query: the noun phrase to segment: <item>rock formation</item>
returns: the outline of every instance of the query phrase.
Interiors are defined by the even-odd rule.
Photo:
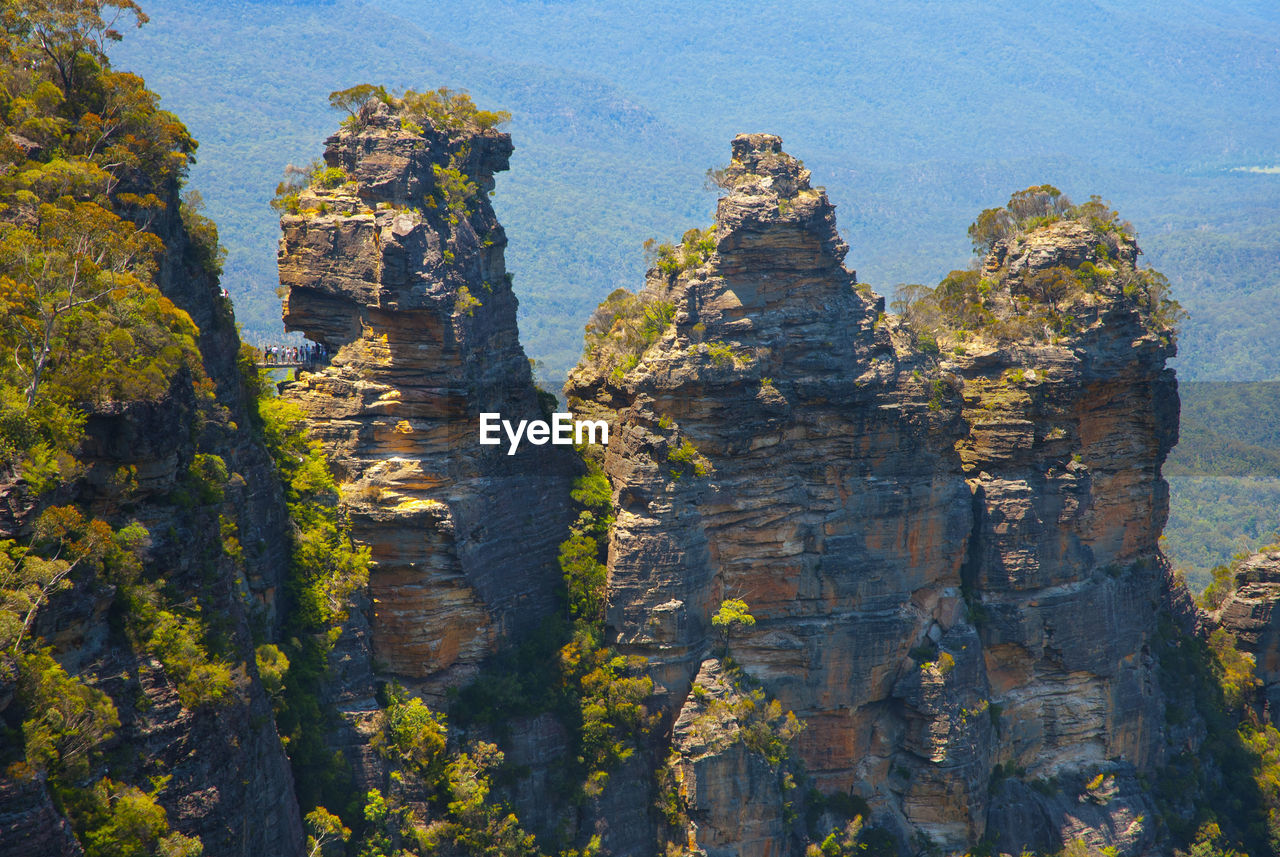
[[[303,332],[333,355],[330,363],[283,386],[283,396],[301,405],[338,474],[354,539],[372,549],[368,615],[373,655],[384,672],[433,697],[468,677],[504,634],[529,629],[555,608],[559,574],[554,558],[567,521],[574,458],[561,447],[524,445],[511,457],[502,446],[480,446],[478,414],[493,411],[512,421],[543,418],[516,326],[516,300],[502,260],[506,239],[488,201],[495,171],[506,170],[512,147],[508,134],[471,127],[450,131],[410,124],[379,101],[326,143],[325,161],[334,180],[303,190],[296,213],[283,216],[279,260],[281,282],[288,290],[284,315],[288,329]]]
[[[280,625],[276,599],[287,567],[286,510],[270,457],[248,429],[250,401],[257,391],[245,388],[238,364],[239,340],[229,302],[221,297],[216,278],[194,258],[193,241],[180,216],[176,183],[159,189],[164,203],[149,223],[166,248],[157,261],[156,286],[200,326],[200,357],[211,386],[197,390],[189,373],[182,371],[161,400],[110,402],[92,408],[87,417],[76,479],[58,490],[56,503],[72,503],[116,527],[139,521],[150,535],[141,577],[165,582],[170,592],[181,593],[182,615],[196,614],[217,627],[222,657],[232,666],[236,689],[222,705],[187,708],[179,702],[175,677],[125,629],[116,587],[99,575],[82,578],[40,610],[34,629],[68,671],[113,699],[121,725],[105,750],[115,755],[112,776],[126,781],[161,784],[155,795],[174,831],[201,838],[206,854],[237,853],[302,854],[305,839],[288,760],[277,733],[266,693],[256,678],[253,631],[273,635]],[[51,856],[80,853],[65,820],[58,816],[41,780],[0,785],[0,852]],[[225,464],[228,480],[208,497],[191,497],[189,479],[197,455],[214,456]],[[0,714],[14,718],[12,687],[0,692]],[[225,549],[224,527],[246,549],[234,558]],[[17,520],[16,533],[27,535],[32,520]]]
[[[1106,804],[1126,818],[1095,818],[1098,840],[1136,854],[1151,841],[1152,827],[1133,821],[1146,810],[1132,774],[1158,763],[1163,709],[1146,646],[1153,633],[1167,574],[1156,544],[1168,507],[1160,466],[1176,438],[1177,402],[1168,332],[1150,317],[1148,290],[1133,285],[1136,244],[1117,236],[1108,250],[1090,227],[1071,219],[997,242],[981,275],[1011,317],[1025,312],[1045,270],[1098,272],[1088,288],[1063,299],[1074,314],[1056,330],[1005,325],[1002,335],[960,332],[927,349],[842,262],[847,251],[825,194],[772,135],[737,136],[714,226],[664,250],[630,312],[671,323],[639,340],[623,303],[611,298],[593,320],[587,355],[568,381],[571,408],[616,424],[605,462],[618,507],[609,547],[608,623],[620,649],[648,657],[674,736],[675,766],[698,785],[686,796],[691,847],[713,854],[778,854],[781,832],[748,825],[736,837],[704,810],[709,795],[735,796],[743,818],[782,796],[765,788],[747,796],[741,754],[687,738],[712,681],[717,644],[709,620],[724,599],[743,598],[758,621],[729,647],[744,674],[806,722],[798,753],[820,791],[856,795],[898,840],[961,850],[988,836],[1004,849],[1057,847],[1070,826],[1062,811],[1025,784],[1043,778],[1064,794],[1083,773],[1106,772],[1125,799]],[[647,853],[650,844],[611,842],[617,853]]]
[[[1272,545],[1241,561],[1235,568],[1234,587],[1214,616],[1218,625],[1233,634],[1239,649],[1252,655],[1255,660],[1255,675],[1260,683],[1262,713],[1274,724],[1280,725],[1280,610],[1276,609],[1280,599],[1280,551]]]

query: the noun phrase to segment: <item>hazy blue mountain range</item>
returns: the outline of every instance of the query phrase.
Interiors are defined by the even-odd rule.
[[[509,262],[522,303],[522,339],[553,380],[575,361],[587,313],[612,289],[640,283],[644,237],[670,238],[709,220],[715,196],[703,189],[703,171],[726,160],[729,137],[743,129],[777,132],[829,190],[861,278],[890,296],[897,282],[932,282],[969,259],[965,228],[979,210],[1032,183],[1051,182],[1078,200],[1098,192],[1135,224],[1150,262],[1168,273],[1191,317],[1184,327],[1178,370],[1183,378],[1233,380],[1280,376],[1280,332],[1269,320],[1280,293],[1280,174],[1240,170],[1280,165],[1280,10],[1268,2],[942,2],[768,4],[503,0],[251,2],[153,0],[145,5],[153,21],[114,50],[117,66],[138,70],[190,126],[202,145],[193,177],[231,250],[226,279],[249,337],[269,336],[279,327],[274,271],[275,215],[265,205],[285,164],[311,160],[339,118],[326,105],[327,92],[365,80],[398,87],[466,87],[482,107],[511,109],[516,152],[510,173],[500,176],[495,204],[511,238]]]

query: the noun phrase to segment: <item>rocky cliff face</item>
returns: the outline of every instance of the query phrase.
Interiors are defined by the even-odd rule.
[[[1280,600],[1280,550],[1270,547],[1250,556],[1236,567],[1234,587],[1214,616],[1217,624],[1233,635],[1240,650],[1253,656],[1255,661],[1254,673],[1260,684],[1258,698],[1247,700],[1261,709],[1261,716],[1280,726],[1280,612],[1276,608]]]
[[[176,678],[125,629],[116,587],[100,577],[77,577],[75,585],[40,610],[34,629],[68,671],[112,697],[121,725],[105,750],[113,755],[112,775],[127,782],[162,783],[155,794],[173,830],[200,838],[207,854],[267,853],[285,855],[302,854],[304,837],[291,774],[254,661],[254,630],[268,638],[278,629],[277,598],[287,565],[286,510],[270,458],[249,430],[249,397],[237,365],[239,340],[229,302],[221,298],[216,279],[193,259],[190,236],[180,217],[176,185],[163,190],[165,205],[150,226],[166,245],[157,265],[156,283],[164,294],[199,323],[202,361],[212,386],[196,385],[186,371],[175,378],[168,395],[156,402],[111,402],[88,413],[77,478],[57,491],[54,503],[72,503],[116,527],[139,521],[150,534],[142,575],[145,580],[163,580],[167,593],[180,593],[183,615],[198,613],[219,643],[218,656],[232,666],[234,690],[222,704],[187,707],[179,700]],[[0,786],[0,851],[55,855],[81,853],[41,782],[9,781]],[[218,457],[225,465],[228,479],[209,496],[193,495],[189,479],[197,455]],[[233,531],[244,551],[236,557],[227,552],[224,535]],[[15,716],[10,687],[0,707],[7,719]],[[14,531],[27,536],[32,521],[19,519]]]
[[[573,460],[563,447],[524,445],[511,457],[507,445],[480,446],[478,414],[492,412],[514,422],[542,417],[527,358],[518,342],[515,297],[502,260],[506,239],[488,201],[494,172],[506,169],[512,146],[508,135],[495,131],[421,129],[379,103],[326,143],[325,162],[338,179],[302,191],[297,213],[283,217],[279,257],[281,283],[288,288],[284,321],[332,353],[330,364],[283,386],[283,396],[301,405],[336,470],[355,541],[371,548],[374,565],[369,584],[368,639],[381,670],[433,698],[467,678],[504,635],[532,628],[555,608],[559,575],[554,556],[568,519]]]
[[[833,207],[774,136],[736,137],[715,224],[663,253],[638,300],[649,318],[671,319],[658,335],[623,348],[624,315],[597,320],[604,333],[569,379],[570,404],[578,413],[609,416],[616,430],[604,460],[618,507],[609,547],[608,624],[620,649],[648,656],[673,733],[675,764],[687,781],[688,846],[714,854],[779,854],[792,834],[780,823],[733,827],[709,808],[710,795],[733,796],[739,817],[781,817],[782,793],[764,787],[747,794],[741,744],[692,741],[687,727],[715,687],[712,616],[724,599],[743,598],[758,621],[731,640],[731,654],[744,673],[806,722],[798,753],[821,791],[856,795],[898,840],[960,850],[987,836],[1004,848],[1056,848],[1068,831],[1139,854],[1155,833],[1133,775],[1159,761],[1163,709],[1147,650],[1167,577],[1156,543],[1168,506],[1160,466],[1176,438],[1177,402],[1168,336],[1143,310],[1146,293],[1121,283],[1138,251],[1130,239],[1103,250],[1088,228],[1070,220],[997,243],[982,275],[1013,313],[1023,311],[1044,270],[1101,270],[1095,285],[1070,298],[1073,323],[1007,335],[959,334],[927,350],[843,264],[847,248],[836,232]],[[1072,813],[1081,783],[1104,771],[1122,796],[1094,815]],[[612,842],[616,853],[646,853],[649,844]]]

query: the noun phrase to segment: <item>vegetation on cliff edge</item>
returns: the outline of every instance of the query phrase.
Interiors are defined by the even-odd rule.
[[[1161,273],[1137,266],[1133,227],[1096,196],[1077,206],[1051,185],[1039,185],[1014,193],[1005,207],[984,210],[968,230],[977,257],[972,268],[953,271],[934,289],[918,285],[901,286],[893,308],[906,320],[923,350],[935,349],[944,338],[948,347],[963,348],[966,340],[991,340],[997,343],[1026,339],[1055,343],[1082,330],[1101,302],[1119,302],[1136,310],[1149,330],[1172,343],[1177,322],[1185,315],[1169,294],[1169,282]],[[1071,223],[1083,227],[1092,244],[1084,259],[1068,259],[1049,267],[1010,267],[1009,261],[1020,258],[1030,240],[1041,236],[1051,240],[1054,225]]]

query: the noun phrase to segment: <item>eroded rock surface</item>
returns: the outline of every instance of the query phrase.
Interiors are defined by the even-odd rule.
[[[478,414],[492,411],[511,421],[542,418],[528,362],[516,335],[516,301],[502,260],[506,239],[488,201],[495,171],[506,169],[512,146],[507,134],[474,128],[445,131],[411,125],[379,102],[326,143],[325,161],[339,178],[302,191],[297,214],[283,216],[279,258],[280,280],[287,289],[285,324],[327,347],[331,362],[283,386],[283,395],[301,405],[336,469],[355,540],[372,550],[368,639],[380,668],[419,692],[434,696],[466,679],[504,634],[529,629],[555,608],[557,543],[563,538],[574,461],[564,447],[523,445],[513,457],[501,446],[479,445]]]
[[[1280,610],[1276,610],[1280,597],[1280,549],[1270,546],[1242,561],[1236,568],[1234,590],[1228,595],[1215,616],[1218,625],[1234,635],[1240,650],[1252,654],[1255,660],[1255,675],[1260,682],[1264,714],[1274,724],[1280,725]]]
[[[1012,335],[947,339],[927,351],[842,262],[848,249],[836,231],[833,207],[775,136],[737,136],[714,226],[663,252],[635,304],[606,303],[589,329],[588,352],[566,387],[574,411],[611,419],[616,433],[604,460],[619,509],[609,548],[608,627],[620,649],[648,657],[679,748],[692,693],[715,642],[709,620],[724,599],[743,598],[758,621],[730,647],[742,670],[808,724],[798,743],[805,767],[821,791],[854,793],[898,840],[964,850],[986,835],[1043,849],[1059,847],[1064,836],[1086,836],[1053,811],[1019,843],[1020,791],[989,787],[1006,770],[1037,779],[1111,776],[1136,818],[1152,818],[1131,771],[1148,771],[1160,761],[1163,708],[1148,648],[1168,579],[1156,543],[1168,510],[1160,466],[1176,438],[1177,401],[1168,331],[1151,322],[1142,290],[1126,287],[1138,248],[1127,238],[1104,250],[1089,225],[1066,219],[997,243],[983,268],[1013,312],[1021,312],[1045,284],[1041,272],[1091,271],[1087,288],[1071,294],[1070,319],[1052,332],[1026,323]],[[1121,816],[1096,818],[1097,841],[1137,854],[1151,841]],[[734,793],[742,818],[754,818],[776,793]],[[699,757],[698,770],[744,770],[711,745]],[[720,829],[699,790],[688,797],[711,829]],[[744,829],[726,848],[757,849]]]

